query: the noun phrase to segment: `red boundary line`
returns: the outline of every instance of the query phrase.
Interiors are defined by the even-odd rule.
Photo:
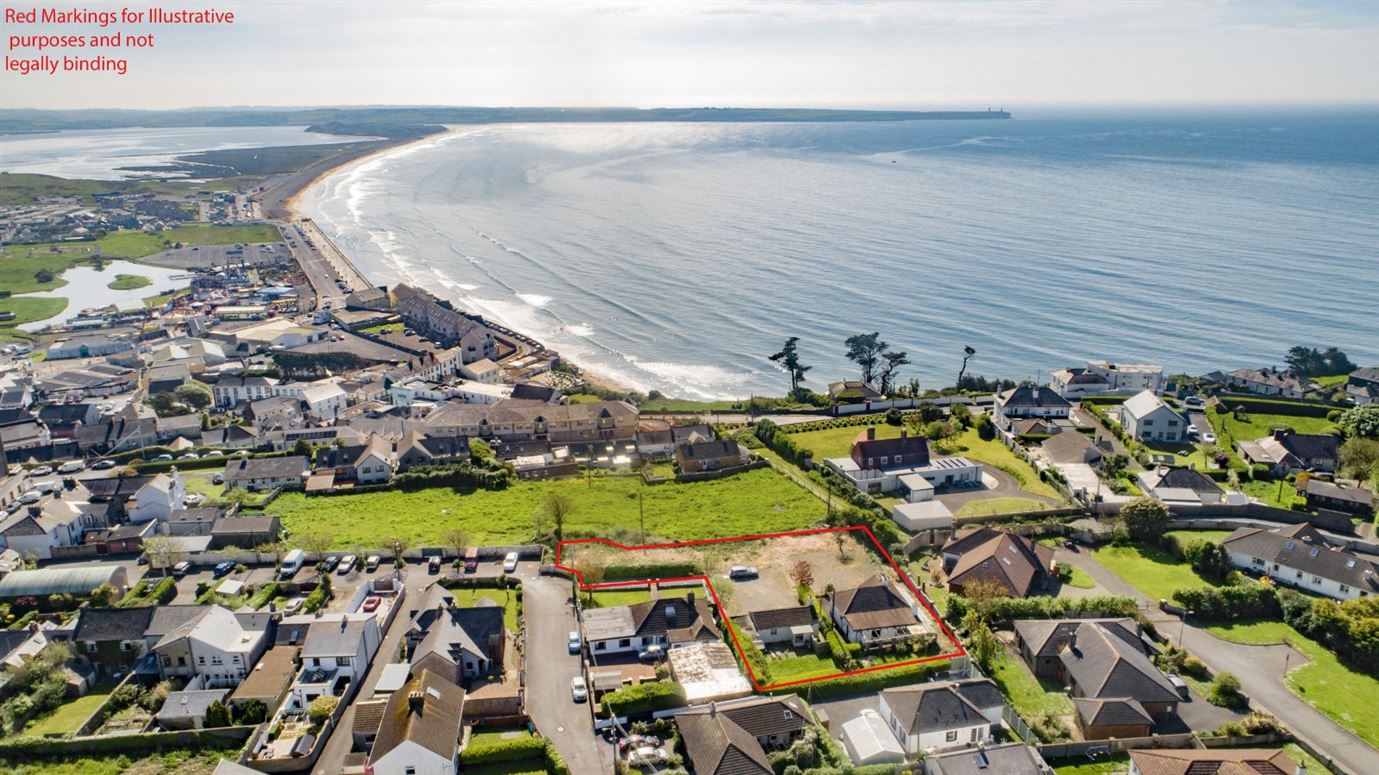
[[[700,580],[708,590],[725,622],[730,636],[752,684],[756,691],[769,691],[850,676],[965,656],[966,651],[926,597],[918,590],[908,574],[901,570],[889,552],[885,549],[867,526],[859,525],[690,541],[630,546],[602,538],[569,539],[560,541],[556,547],[555,567],[574,574],[581,590],[592,590]],[[864,533],[930,615],[932,619],[958,649],[954,652],[835,673],[828,675],[763,685],[759,681],[750,664],[709,577],[705,575],[627,580],[586,584],[580,569],[562,564],[562,555],[567,544],[602,544],[626,551],[674,548],[839,532],[860,531]]]

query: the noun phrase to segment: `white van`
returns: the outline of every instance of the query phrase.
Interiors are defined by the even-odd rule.
[[[280,571],[280,577],[284,580],[289,579],[299,571],[306,561],[306,555],[304,551],[300,549],[295,549],[288,552],[283,559]]]
[[[75,473],[82,471],[86,468],[84,461],[78,460],[73,460],[63,464],[57,469],[58,473],[66,474]]]

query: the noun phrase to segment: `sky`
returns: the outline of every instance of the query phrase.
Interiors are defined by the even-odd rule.
[[[1157,2],[980,2],[622,2],[455,2],[408,0],[202,2],[183,0],[158,7],[234,10],[233,26],[122,27],[123,32],[155,34],[152,49],[10,50],[12,34],[91,34],[100,28],[3,24],[7,59],[70,55],[128,57],[128,73],[0,74],[0,108],[151,108],[397,104],[514,106],[705,106],[942,109],[1048,106],[1199,105],[1379,105],[1379,2]],[[4,2],[4,8],[77,7],[98,10],[149,7],[135,0],[77,3]]]

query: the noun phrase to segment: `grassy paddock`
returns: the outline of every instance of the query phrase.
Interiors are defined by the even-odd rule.
[[[16,317],[12,320],[0,321],[0,327],[7,328],[12,328],[22,324],[45,320],[61,313],[68,306],[68,300],[61,298],[28,297],[24,296],[12,296],[0,300],[0,311],[13,312]]]
[[[770,469],[759,469],[722,479],[703,482],[648,485],[638,476],[608,476],[519,483],[504,490],[461,493],[443,488],[406,492],[398,490],[354,495],[309,498],[300,493],[286,493],[272,504],[272,510],[293,534],[322,533],[334,536],[334,547],[378,546],[384,538],[402,534],[419,545],[440,545],[443,532],[457,527],[468,531],[476,541],[487,544],[530,540],[536,534],[543,496],[552,492],[566,496],[574,509],[564,528],[567,534],[585,532],[604,536],[617,529],[639,530],[639,496],[644,508],[646,535],[686,540],[743,535],[806,528],[823,518],[824,507],[805,490]],[[543,531],[553,528],[544,520]]]
[[[1195,572],[1187,563],[1179,561],[1166,551],[1157,548],[1134,545],[1123,546],[1107,545],[1094,550],[1094,556],[1101,564],[1152,600],[1169,599],[1176,590],[1220,585]]]

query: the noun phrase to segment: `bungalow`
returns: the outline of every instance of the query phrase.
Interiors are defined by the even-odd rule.
[[[1268,576],[1276,581],[1314,593],[1341,600],[1363,597],[1379,592],[1379,564],[1328,542],[1324,534],[1305,523],[1271,529],[1253,528],[1238,528],[1221,542],[1236,567],[1248,573]]]
[[[709,425],[700,423],[691,425],[675,426],[662,430],[637,431],[634,438],[638,454],[643,458],[662,459],[671,457],[677,446],[712,441],[717,437]]]
[[[838,402],[849,402],[853,403],[869,401],[883,400],[885,396],[871,383],[861,380],[845,380],[828,384],[828,393],[831,400]]]
[[[1178,468],[1161,467],[1148,471],[1140,472],[1137,477],[1141,490],[1147,495],[1172,505],[1209,505],[1220,504],[1226,501],[1226,495],[1215,481],[1199,471],[1189,468]]]
[[[927,752],[987,743],[992,740],[993,726],[999,729],[1005,705],[1001,692],[990,679],[978,678],[955,681],[932,682],[882,690],[879,700],[881,718],[900,742],[906,755],[916,757]]]
[[[1056,573],[1056,564],[1053,550],[1029,538],[1005,531],[988,528],[976,528],[957,532],[943,547],[941,551],[948,576],[948,586],[953,593],[961,594],[966,586],[976,582],[995,584],[1012,597],[1026,597],[1035,592],[1047,589]]]
[[[709,602],[690,591],[685,598],[661,598],[631,605],[596,609],[585,612],[583,619],[585,638],[592,653],[600,655],[639,651],[648,646],[674,647],[679,644],[708,640],[719,640],[720,634]]]
[[[734,440],[716,440],[704,442],[681,444],[675,448],[674,456],[676,467],[681,474],[705,472],[745,465],[751,461],[747,450]]]
[[[1026,418],[1069,418],[1072,404],[1048,386],[1023,385],[1002,392],[997,395],[995,403],[995,419],[1002,428],[1015,419]]]
[[[1114,446],[1107,440],[1093,441],[1084,434],[1075,432],[1057,434],[1043,441],[1039,448],[1043,458],[1051,464],[1056,466],[1084,464],[1089,465],[1097,465],[1106,457],[1114,453]]]
[[[1260,369],[1239,369],[1223,376],[1225,384],[1233,389],[1260,395],[1275,396],[1286,398],[1302,398],[1307,394],[1320,389],[1318,385],[1290,369],[1284,370],[1268,367]]]
[[[1374,493],[1361,487],[1353,487],[1320,480],[1315,478],[1308,481],[1305,495],[1308,506],[1315,509],[1328,509],[1364,517],[1374,514]]]
[[[788,647],[800,647],[812,644],[819,635],[814,606],[808,604],[791,607],[753,611],[733,619],[741,629],[766,648],[783,644]]]
[[[502,672],[507,638],[503,608],[485,599],[475,607],[456,606],[453,594],[437,585],[428,590],[427,605],[413,619],[406,634],[413,672],[429,670],[456,684],[475,678],[500,676]]]
[[[1124,620],[1083,620],[1072,622],[1049,620],[1023,620],[1014,622],[1020,653],[1028,659],[1035,655],[1031,667],[1035,674],[1053,678],[1070,686],[1072,698],[1135,700],[1155,719],[1175,715],[1180,696],[1150,659],[1152,651],[1139,633],[1137,624],[1133,630]],[[1051,652],[1057,659],[1044,658]]]
[[[457,770],[458,743],[462,728],[465,691],[439,674],[423,669],[416,672],[406,684],[388,698],[367,761],[366,770],[374,775],[453,775]]]
[[[279,516],[222,516],[215,519],[210,528],[211,548],[237,547],[247,549],[273,543],[279,538],[282,532]]]
[[[823,596],[822,601],[829,612],[831,618],[845,639],[868,648],[904,641],[926,634],[929,630],[920,617],[918,604],[911,601],[904,594],[893,589],[893,584],[884,574],[876,574],[857,587],[834,591]]]
[[[1300,434],[1284,429],[1276,429],[1268,436],[1253,440],[1242,440],[1237,443],[1238,452],[1247,463],[1267,466],[1271,475],[1280,476],[1304,470],[1334,473],[1337,467],[1342,440],[1339,436],[1328,434]]]
[[[217,702],[223,702],[230,691],[227,687],[215,689],[183,690],[170,693],[155,716],[158,725],[165,730],[175,730],[198,729],[205,727],[206,717],[211,705]]]
[[[1364,405],[1379,403],[1379,367],[1368,367],[1358,369],[1348,375],[1345,389],[1348,399],[1357,405]]]
[[[812,717],[808,706],[794,694],[779,697],[753,698],[717,703],[681,711],[673,716],[695,775],[772,775],[774,771],[766,752],[787,748],[812,726]]]
[[[1189,424],[1184,417],[1171,408],[1153,392],[1146,390],[1133,396],[1120,406],[1120,419],[1125,432],[1137,440],[1144,442],[1181,443],[1185,441]]]
[[[987,773],[998,773],[1002,775],[1046,775],[1051,769],[1034,747],[1021,742],[1012,742],[999,745],[983,747],[973,750],[965,750],[940,753],[925,758],[925,775],[983,775]]]
[[[310,464],[304,456],[288,456],[265,458],[239,458],[228,463],[224,472],[225,484],[231,488],[242,488],[250,490],[266,490],[281,487],[287,489],[300,489],[304,487],[306,478],[310,475]]]
[[[1305,775],[1305,768],[1294,762],[1283,749],[1212,748],[1208,749],[1155,749],[1130,750],[1129,775],[1205,775],[1209,773],[1219,775]]]

